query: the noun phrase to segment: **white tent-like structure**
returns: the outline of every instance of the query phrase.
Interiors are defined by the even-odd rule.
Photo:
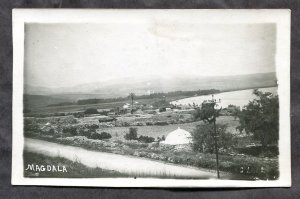
[[[179,128],[169,133],[164,141],[160,142],[164,144],[175,145],[188,144],[192,142],[192,136],[188,131],[181,129],[178,127]]]

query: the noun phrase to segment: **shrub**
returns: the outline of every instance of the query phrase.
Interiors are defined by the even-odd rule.
[[[125,134],[124,138],[127,140],[137,140],[138,139],[137,134],[137,128],[130,127],[129,129],[129,133]]]
[[[41,133],[44,135],[54,135],[55,133],[55,131],[53,127],[47,126],[42,128],[41,129]]]
[[[63,126],[62,132],[65,134],[69,134],[74,136],[77,135],[77,127],[75,126],[65,126],[64,128]]]
[[[97,109],[95,108],[89,108],[85,110],[84,114],[98,114],[99,113]]]
[[[155,124],[153,125],[165,126],[163,125],[168,125],[168,122],[162,121],[158,121],[153,123]]]
[[[99,110],[99,114],[106,116],[107,116],[110,111],[105,110],[101,110],[100,112]]]
[[[240,107],[239,106],[231,105],[232,104],[228,105],[227,110],[229,114],[229,115],[233,116],[235,120],[236,120],[240,111]]]
[[[147,136],[145,136],[141,135],[140,137],[139,135],[138,141],[141,142],[147,143],[151,143],[155,141],[155,138]]]
[[[85,127],[92,131],[94,131],[100,127],[96,124],[85,124]]]
[[[73,116],[77,118],[81,118],[85,116],[83,115],[86,113],[82,112],[75,112],[77,113],[73,113]]]
[[[153,122],[151,122],[147,121],[146,124],[148,126],[152,126],[153,124]]]
[[[196,151],[212,153],[214,152],[214,147],[215,145],[213,136],[214,134],[214,129],[213,124],[205,124],[203,125],[198,125],[196,129],[192,134],[193,140],[193,149]],[[234,146],[236,141],[233,136],[232,134],[226,133],[226,126],[224,125],[216,125],[218,140],[218,144],[219,148],[225,149],[229,149],[229,148]]]
[[[154,110],[150,110],[146,112],[149,114],[153,114],[154,116],[157,112]]]
[[[112,137],[109,133],[105,132],[98,133],[94,132],[92,133],[91,134],[90,138],[93,139],[103,140],[104,139],[110,139]]]
[[[138,141],[134,140],[132,141],[127,141],[125,145],[123,146],[127,146],[132,149],[140,149],[140,145],[142,144],[138,143]]]
[[[78,134],[82,136],[84,136],[88,138],[90,137],[93,132],[94,134],[94,131],[89,130],[91,129],[85,128],[81,128],[77,131],[79,131]]]
[[[144,126],[146,124],[142,122],[135,122],[134,125],[137,126]]]
[[[166,112],[166,108],[164,106],[163,108],[159,108],[159,112]]]
[[[100,123],[105,122],[112,122],[117,120],[114,118],[109,117],[105,117],[103,118],[99,118],[98,120]]]
[[[112,137],[111,134],[110,134],[106,132],[103,132],[99,134],[101,135],[103,139],[110,139]]]
[[[161,137],[158,136],[157,139],[158,142],[163,141],[165,140],[165,136],[164,135]]]

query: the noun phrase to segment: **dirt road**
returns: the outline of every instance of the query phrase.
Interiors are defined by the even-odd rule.
[[[127,156],[109,153],[93,151],[87,150],[79,147],[69,146],[54,143],[40,140],[36,139],[26,138],[25,141],[25,150],[31,152],[42,154],[53,157],[59,156],[73,161],[77,161],[89,167],[94,168],[98,167],[104,169],[114,170],[134,176],[141,176],[164,177],[175,177],[200,178],[202,179],[207,178],[215,178],[216,174],[208,171],[202,170],[198,168],[185,166],[181,166],[143,158]]]

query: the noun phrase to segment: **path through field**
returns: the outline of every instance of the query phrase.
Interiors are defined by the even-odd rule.
[[[123,173],[128,174],[133,176],[162,177],[167,178],[165,177],[192,178],[201,178],[199,179],[215,178],[216,174],[212,172],[205,171],[195,167],[181,166],[173,164],[165,163],[158,161],[141,158],[101,152],[87,150],[79,147],[69,146],[49,142],[36,139],[25,138],[25,150],[31,152],[42,154],[53,157],[59,156],[68,159],[72,161],[79,161],[80,163],[92,168],[98,167],[104,169],[114,170]]]

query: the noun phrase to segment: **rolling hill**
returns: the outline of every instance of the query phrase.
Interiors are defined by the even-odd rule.
[[[229,76],[214,76],[210,77],[204,76],[189,76],[165,77],[133,78],[127,78],[102,82],[96,82],[78,85],[71,87],[50,88],[44,87],[37,87],[29,85],[25,85],[25,103],[37,106],[41,106],[58,103],[69,101],[76,101],[79,99],[125,97],[131,92],[133,92],[137,95],[143,95],[152,93],[176,91],[189,91],[198,90],[215,89],[223,91],[236,90],[241,90],[251,88],[271,87],[277,85],[276,74],[274,73],[259,73],[257,74]]]

